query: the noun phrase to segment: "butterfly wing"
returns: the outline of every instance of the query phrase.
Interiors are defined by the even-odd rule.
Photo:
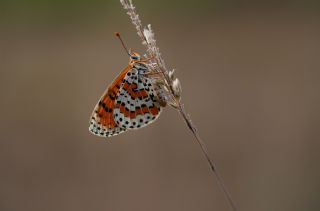
[[[143,127],[153,122],[159,115],[161,111],[161,107],[155,96],[157,95],[154,90],[150,79],[144,76],[146,75],[140,73],[139,69],[135,68],[132,68],[123,79],[123,83],[117,95],[113,113],[116,124],[125,129],[134,129],[138,128]]]
[[[125,131],[125,128],[119,127],[114,120],[113,114],[115,101],[117,95],[122,85],[124,78],[128,72],[132,68],[129,66],[118,75],[114,81],[107,89],[104,93],[95,107],[93,112],[91,116],[90,122],[89,131],[96,135],[104,137],[108,137],[119,134]]]

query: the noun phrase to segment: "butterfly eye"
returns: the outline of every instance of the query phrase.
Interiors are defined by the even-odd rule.
[[[137,56],[131,56],[131,59],[134,60],[139,60],[139,57]]]

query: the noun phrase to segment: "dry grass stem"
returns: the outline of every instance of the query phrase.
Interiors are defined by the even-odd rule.
[[[150,77],[154,79],[154,84],[157,89],[159,100],[170,105],[178,111],[190,130],[194,136],[209,164],[213,173],[215,176],[219,185],[219,186],[226,197],[233,211],[238,211],[237,207],[231,197],[231,195],[227,189],[219,172],[212,158],[210,158],[207,148],[205,144],[202,140],[195,126],[186,112],[183,104],[181,101],[181,93],[182,91],[180,81],[175,77],[174,70],[168,70],[162,57],[159,49],[156,44],[155,36],[150,24],[145,27],[144,28],[139,17],[131,0],[120,0],[120,1],[130,18],[137,31],[138,36],[141,38],[142,44],[146,46],[146,53],[145,57],[149,59],[147,64],[151,72]]]

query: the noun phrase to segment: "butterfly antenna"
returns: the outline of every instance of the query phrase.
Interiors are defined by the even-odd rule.
[[[119,32],[115,32],[115,37],[116,35],[119,39],[123,47],[128,55],[131,56],[131,55],[128,50],[121,37]]]

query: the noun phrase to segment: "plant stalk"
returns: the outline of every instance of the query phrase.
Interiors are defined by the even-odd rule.
[[[218,184],[221,190],[228,201],[233,211],[238,211],[237,207],[234,201],[231,196],[231,195],[226,186],[219,172],[215,163],[212,158],[210,158],[206,145],[201,138],[196,128],[187,114],[182,103],[179,102],[179,105],[178,110],[180,114],[183,118],[188,127],[191,131],[200,147],[206,159],[210,166],[212,172],[216,178]]]

